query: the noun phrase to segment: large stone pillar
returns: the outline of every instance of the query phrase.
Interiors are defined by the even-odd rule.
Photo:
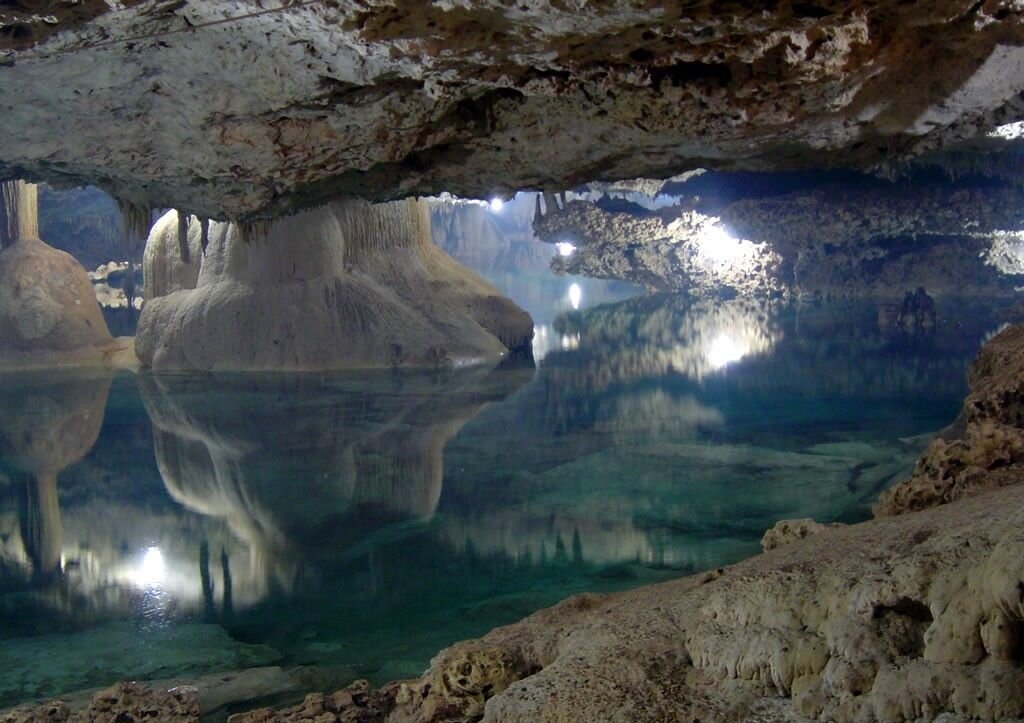
[[[136,338],[136,350],[143,363],[160,369],[235,370],[314,370],[369,367],[457,365],[496,357],[530,342],[533,322],[528,315],[473,272],[454,261],[432,243],[427,205],[414,199],[376,205],[353,198],[272,222],[262,228],[232,225],[210,230],[209,243],[195,288],[150,299],[144,307]]]

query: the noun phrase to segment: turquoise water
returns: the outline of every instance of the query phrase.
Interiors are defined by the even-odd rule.
[[[251,375],[7,374],[0,383],[0,706],[106,685],[119,678],[168,679],[272,665],[298,670],[317,685],[331,688],[365,676],[376,682],[418,675],[441,647],[520,618],[575,592],[620,590],[730,563],[757,552],[762,532],[779,519],[810,516],[822,521],[864,519],[877,492],[905,476],[930,435],[953,420],[965,392],[966,367],[993,323],[984,311],[958,309],[929,337],[912,339],[882,335],[871,306],[769,307],[736,301],[694,305],[671,295],[621,300],[626,290],[562,279],[527,304],[538,322],[537,361],[450,372]]]

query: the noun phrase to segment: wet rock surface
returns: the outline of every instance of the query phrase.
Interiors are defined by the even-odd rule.
[[[875,515],[891,516],[950,502],[997,487],[1018,483],[1024,479],[1024,418],[1021,414],[1024,378],[1024,326],[1018,325],[1002,331],[983,347],[969,373],[970,393],[955,423],[931,443],[917,464],[912,477],[883,494],[875,507]]]
[[[814,4],[783,2],[768,10],[731,0],[645,5],[603,0],[580,4],[533,0],[512,5],[494,0],[464,4],[343,0],[331,3],[292,3],[258,10],[238,0],[122,4],[40,2],[0,15],[0,96],[18,99],[0,115],[0,174],[100,185],[123,199],[223,219],[278,215],[349,193],[379,200],[444,190],[476,198],[504,188],[563,188],[598,179],[664,176],[698,166],[766,168],[873,164],[922,151],[945,150],[1020,116],[1019,95],[1024,89],[1021,6],[1013,0],[953,0],[895,5],[881,0],[823,0]]]

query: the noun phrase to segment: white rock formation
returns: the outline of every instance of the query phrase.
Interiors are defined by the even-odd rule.
[[[509,349],[524,346],[533,337],[530,317],[478,276],[453,261],[431,243],[426,204],[413,200],[374,205],[351,199],[273,222],[265,231],[233,225],[213,229],[195,289],[179,291],[147,302],[139,323],[135,347],[141,360],[157,369],[250,370],[456,365],[500,357]]]
[[[183,259],[179,242],[179,212],[172,209],[166,213],[155,223],[148,236],[143,257],[143,293],[145,302],[177,291],[194,289],[198,281],[204,251],[202,243],[203,228],[200,219],[190,215],[187,226],[188,259]],[[227,232],[227,223],[211,222],[208,233],[215,237],[221,236]]]

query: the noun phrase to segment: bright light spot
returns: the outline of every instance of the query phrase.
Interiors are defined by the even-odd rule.
[[[166,566],[160,549],[156,547],[150,547],[145,552],[139,566],[134,572],[133,578],[135,583],[141,587],[154,587],[163,583],[166,576]]]
[[[714,369],[719,369],[731,363],[741,359],[749,352],[748,348],[735,342],[732,338],[724,334],[721,334],[713,340],[707,353],[708,362]]]
[[[699,241],[701,254],[717,262],[731,262],[743,255],[745,250],[743,242],[733,237],[720,225],[711,225],[706,227],[702,233]]]
[[[504,206],[504,202],[501,198],[495,197],[490,200],[489,203],[490,210],[494,212],[500,212]]]
[[[582,291],[579,285],[573,282],[569,288],[568,294],[570,303],[574,310],[578,310],[582,299]]]
[[[573,244],[566,242],[559,242],[555,245],[560,256],[567,257],[573,254],[576,248]]]
[[[571,351],[579,348],[580,337],[578,333],[575,335],[562,335],[560,339],[561,349],[565,351]]]
[[[989,137],[995,138],[999,138],[1007,140],[1013,140],[1024,137],[1024,120],[1012,123],[1006,124],[998,127],[989,133]]]

